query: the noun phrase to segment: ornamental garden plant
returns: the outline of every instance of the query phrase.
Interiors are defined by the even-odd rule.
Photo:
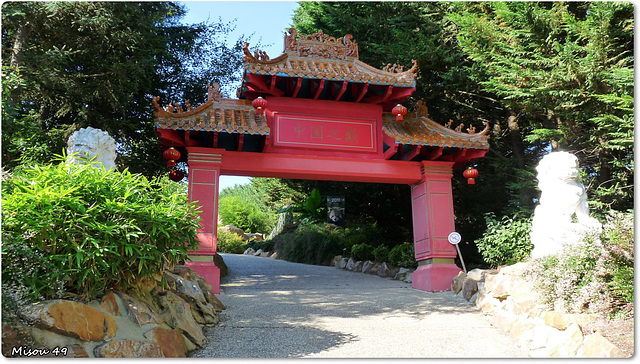
[[[54,298],[76,298],[82,300],[91,300],[111,289],[127,289],[143,278],[151,276],[187,259],[187,251],[197,248],[196,232],[199,222],[195,204],[188,203],[183,186],[165,178],[149,179],[141,175],[105,169],[91,160],[79,165],[59,161],[55,164],[26,166],[16,169],[11,175],[3,176],[2,191],[2,274],[3,306],[6,302],[15,304]]]

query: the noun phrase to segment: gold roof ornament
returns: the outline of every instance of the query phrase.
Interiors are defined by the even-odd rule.
[[[402,66],[390,65],[381,70],[364,63],[358,59],[358,45],[351,34],[347,34],[340,39],[326,35],[322,31],[308,35],[299,35],[294,28],[290,28],[284,39],[284,53],[273,59],[259,52],[250,53],[249,43],[244,42],[244,64],[245,72],[262,75],[274,75],[286,77],[299,77],[317,79],[322,79],[404,87],[415,87],[416,83],[415,79],[418,69],[417,61],[412,59],[412,67],[405,72]]]

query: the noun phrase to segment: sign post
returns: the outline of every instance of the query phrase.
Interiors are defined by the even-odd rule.
[[[462,264],[464,272],[467,273],[467,271],[462,256],[460,249],[458,245],[462,239],[460,234],[456,232],[451,232],[448,236],[448,240],[453,246],[454,244],[456,248]]]

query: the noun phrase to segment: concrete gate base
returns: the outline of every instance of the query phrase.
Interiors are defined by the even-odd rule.
[[[412,274],[412,288],[429,292],[446,291],[451,290],[451,283],[453,279],[461,270],[458,266],[453,263],[436,264],[425,263],[421,265],[419,261],[419,267]]]

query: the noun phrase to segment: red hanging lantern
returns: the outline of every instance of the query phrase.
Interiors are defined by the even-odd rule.
[[[467,180],[468,184],[475,184],[475,179],[479,176],[479,172],[475,169],[471,167],[468,168],[468,169],[463,172],[463,176],[468,179]]]
[[[258,97],[252,101],[252,105],[256,110],[256,114],[260,116],[261,115],[263,115],[268,103],[267,100],[261,97]]]
[[[177,182],[181,181],[184,177],[184,173],[182,171],[178,170],[172,170],[169,174],[169,178],[173,181]]]
[[[397,122],[401,122],[404,120],[403,117],[407,112],[407,108],[400,104],[397,104],[392,110],[392,112],[395,116],[396,114],[396,120]]]
[[[167,167],[170,168],[175,167],[176,163],[180,158],[181,157],[181,153],[173,147],[169,147],[168,149],[163,152],[163,158],[168,161],[167,162]]]

